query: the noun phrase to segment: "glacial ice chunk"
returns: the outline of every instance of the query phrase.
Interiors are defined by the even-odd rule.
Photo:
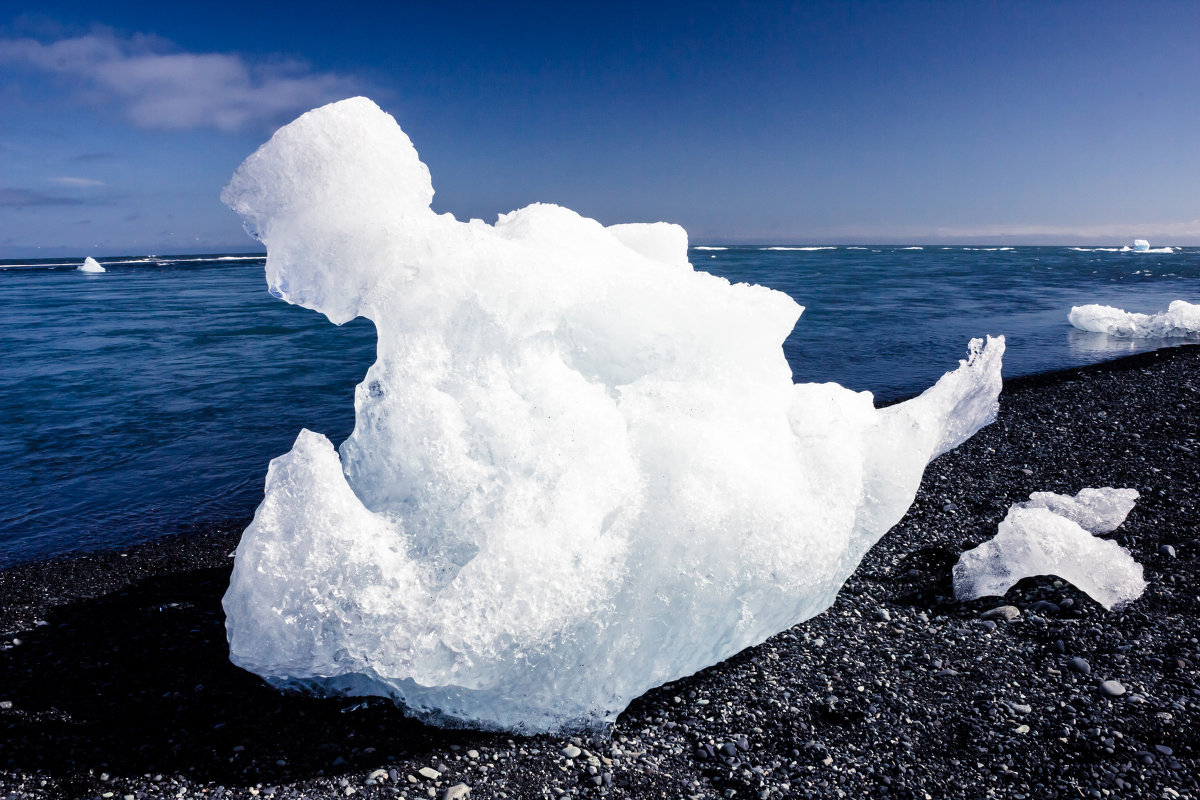
[[[93,258],[89,256],[85,258],[84,262],[77,268],[77,271],[92,273],[103,273],[107,270]]]
[[[1170,303],[1166,311],[1153,314],[1127,312],[1114,307],[1094,304],[1072,307],[1068,319],[1073,326],[1082,330],[1103,333],[1122,338],[1200,338],[1200,304],[1194,304],[1181,300],[1175,300]]]
[[[1147,240],[1141,239],[1136,239],[1132,248],[1127,245],[1120,248],[1119,252],[1129,252],[1153,254],[1174,254],[1174,249],[1168,246],[1166,247],[1152,248]],[[1099,250],[1103,250],[1106,248],[1095,248]]]
[[[535,732],[604,726],[645,690],[704,668],[826,609],[865,552],[909,508],[927,462],[995,419],[1004,340],[974,341],[965,362],[916,399],[877,411],[870,396],[832,384],[795,384],[780,347],[803,310],[785,294],[692,270],[684,229],[664,224],[604,227],[565,208],[539,203],[501,216],[493,225],[433,213],[430,174],[396,121],[362,97],[312,110],[279,131],[240,167],[222,195],[267,247],[266,276],[271,293],[342,323],[361,315],[376,323],[379,357],[355,392],[356,427],[338,450],[321,434],[302,430],[291,451],[271,461],[263,500],[239,545],[225,605],[231,660],[279,687],[392,698],[426,721]]]
[[[1115,542],[1096,538],[1095,534],[1111,532],[1121,525],[1134,506],[1139,493],[1134,489],[1086,488],[1073,497],[1047,492],[1034,492],[1028,501],[1013,505],[992,539],[963,554],[952,570],[955,596],[964,601],[986,596],[1002,596],[1021,579],[1041,575],[1055,575],[1071,583],[1110,610],[1140,597],[1146,587],[1142,568],[1127,551]]]

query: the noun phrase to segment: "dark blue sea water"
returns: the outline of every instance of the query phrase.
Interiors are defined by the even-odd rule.
[[[0,263],[0,564],[80,550],[119,547],[161,535],[247,517],[260,499],[267,462],[289,449],[301,426],[322,432],[338,443],[353,426],[353,388],[374,357],[374,328],[362,319],[339,329],[314,312],[286,305],[267,294],[260,258],[186,257],[100,260],[109,271],[95,276],[75,271],[76,262]],[[1065,318],[1072,304],[1101,303],[1141,312],[1163,310],[1172,299],[1200,302],[1200,248],[1145,254],[1064,248],[876,247],[774,250],[750,247],[691,251],[694,266],[735,280],[760,283],[786,292],[807,308],[784,350],[798,381],[835,381],[886,400],[920,391],[958,363],[971,337],[1001,333],[1008,337],[1006,377],[1098,361],[1164,344],[1120,340],[1072,329]]]

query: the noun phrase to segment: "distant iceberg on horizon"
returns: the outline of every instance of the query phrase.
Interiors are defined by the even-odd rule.
[[[1135,239],[1132,248],[1128,246],[1123,246],[1119,252],[1153,253],[1162,254],[1174,254],[1174,249],[1168,246],[1157,248],[1151,248],[1148,240],[1142,239]]]
[[[107,270],[102,266],[93,258],[89,256],[85,258],[84,262],[76,270],[87,273],[103,273]]]

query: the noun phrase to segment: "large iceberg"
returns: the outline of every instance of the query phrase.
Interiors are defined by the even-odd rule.
[[[1028,501],[1013,505],[992,539],[962,554],[952,571],[956,597],[963,601],[988,596],[1002,596],[1023,578],[1044,575],[1055,575],[1068,581],[1108,609],[1119,607],[1141,596],[1146,586],[1142,568],[1125,549],[1115,542],[1096,538],[1095,534],[1108,533],[1120,526],[1134,506],[1139,493],[1134,489],[1086,488],[1073,497],[1047,492],[1034,492]]]
[[[1069,322],[1076,328],[1087,331],[1103,333],[1122,338],[1200,338],[1200,305],[1176,299],[1170,303],[1166,311],[1153,314],[1127,312],[1114,307],[1094,304],[1073,307],[1068,316]]]
[[[830,384],[795,384],[780,347],[803,309],[782,293],[693,271],[683,228],[663,223],[606,227],[564,208],[539,203],[499,217],[495,225],[432,212],[430,174],[393,118],[362,97],[312,110],[281,130],[239,168],[222,196],[268,249],[266,275],[272,295],[323,313],[337,325],[362,315],[376,323],[379,357],[355,392],[356,428],[337,451],[322,434],[302,430],[290,452],[271,461],[263,500],[240,544],[224,605],[232,661],[280,687],[392,698],[426,721],[532,732],[601,727],[650,687],[693,673],[827,608],[866,550],[906,512],[929,460],[956,446],[995,418],[1004,339],[971,342],[969,358],[918,398],[880,410],[869,395]]]

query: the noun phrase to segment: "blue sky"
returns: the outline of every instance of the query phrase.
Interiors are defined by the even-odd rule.
[[[433,172],[436,210],[487,219],[537,200],[565,205],[605,222],[668,220],[685,225],[694,243],[981,242],[1032,243],[1123,242],[1138,236],[1162,245],[1200,243],[1200,3],[1061,2],[623,3],[204,3],[42,2],[0,21],[0,257],[253,250],[217,194],[237,165],[279,125],[321,103],[365,93],[396,116]]]

